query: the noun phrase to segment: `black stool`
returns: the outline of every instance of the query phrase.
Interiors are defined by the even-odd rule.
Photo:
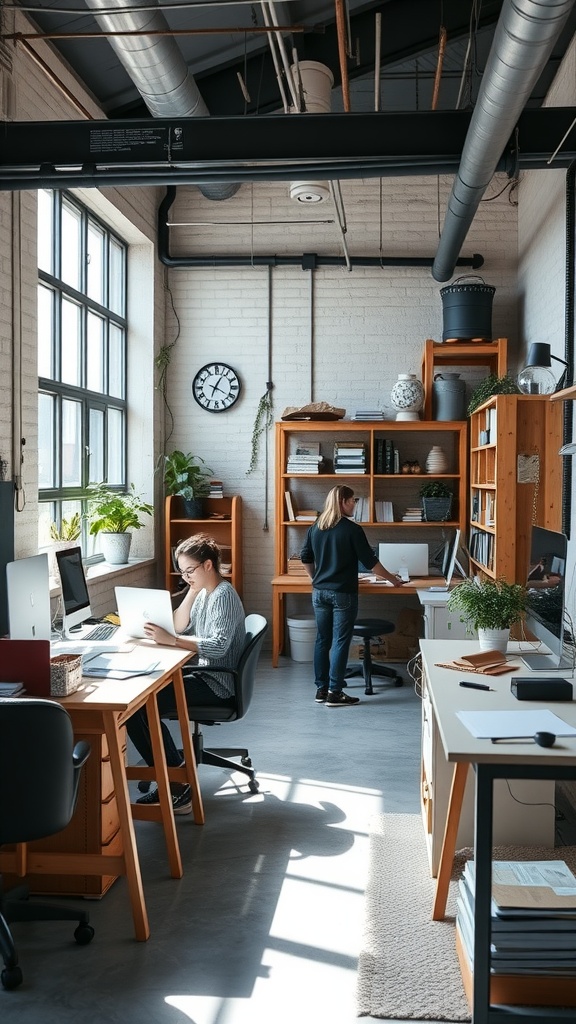
[[[366,695],[373,695],[372,675],[388,677],[393,680],[395,686],[399,687],[403,685],[403,680],[394,669],[372,662],[370,643],[374,637],[393,632],[395,627],[391,622],[380,619],[360,619],[355,622],[353,635],[364,639],[364,653],[362,663],[353,663],[349,665],[345,673],[346,678],[362,674],[364,678]]]

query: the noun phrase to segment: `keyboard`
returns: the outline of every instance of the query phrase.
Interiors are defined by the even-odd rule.
[[[118,627],[112,624],[106,623],[102,623],[97,626],[90,633],[86,634],[82,637],[82,641],[102,641],[111,638],[117,631]]]

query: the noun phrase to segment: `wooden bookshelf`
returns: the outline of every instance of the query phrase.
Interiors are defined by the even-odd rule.
[[[499,338],[492,342],[473,343],[473,342],[439,343],[430,338],[425,341],[422,363],[422,377],[425,393],[425,402],[423,414],[426,419],[432,419],[433,384],[435,372],[442,367],[449,367],[485,366],[490,374],[504,376],[507,372],[507,338]]]
[[[242,498],[236,495],[229,497],[203,499],[203,519],[190,519],[185,516],[182,500],[179,496],[167,496],[165,504],[165,586],[172,594],[176,593],[181,578],[174,568],[171,555],[179,542],[199,532],[207,533],[214,538],[221,548],[223,565],[230,565],[229,573],[223,573],[231,582],[238,594],[242,597],[243,578],[242,555]]]

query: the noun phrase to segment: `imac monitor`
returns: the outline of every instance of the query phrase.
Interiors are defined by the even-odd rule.
[[[64,609],[63,618],[63,633],[68,636],[71,629],[77,629],[91,617],[90,601],[82,562],[81,547],[74,547],[55,552],[60,576]]]
[[[11,640],[24,640],[37,639],[50,641],[51,634],[50,593],[48,557],[46,553],[9,562],[6,566],[6,577],[8,612],[9,634]]]
[[[527,612],[525,620],[526,627],[533,635],[550,649],[551,654],[522,654],[522,659],[528,668],[536,671],[569,667],[563,656],[565,575],[567,554],[567,539],[565,535],[538,527],[532,527],[531,546],[526,586],[528,593]]]

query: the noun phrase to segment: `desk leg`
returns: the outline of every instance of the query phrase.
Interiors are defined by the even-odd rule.
[[[166,841],[171,877],[180,878],[184,875],[176,830],[166,758],[156,697],[156,693],[152,693],[146,702],[146,710],[148,720],[158,794],[163,828]]]
[[[284,639],[284,593],[277,587],[273,586],[272,591],[272,667],[276,668],[278,665],[278,659],[283,647]]]
[[[132,909],[136,939],[143,942],[149,938],[150,930],[145,902],[134,828],[130,804],[130,799],[122,747],[122,737],[113,711],[106,711],[103,715],[105,731],[108,743],[109,753],[121,831],[124,864]]]
[[[173,675],[173,682],[184,756],[187,779],[191,792],[194,820],[196,824],[204,824],[205,818],[195,755],[190,734],[190,723],[186,701],[182,670],[180,669]]]
[[[436,884],[432,916],[432,920],[444,920],[446,905],[454,857],[458,829],[468,771],[468,764],[464,762],[457,762],[454,768],[444,835]]]

